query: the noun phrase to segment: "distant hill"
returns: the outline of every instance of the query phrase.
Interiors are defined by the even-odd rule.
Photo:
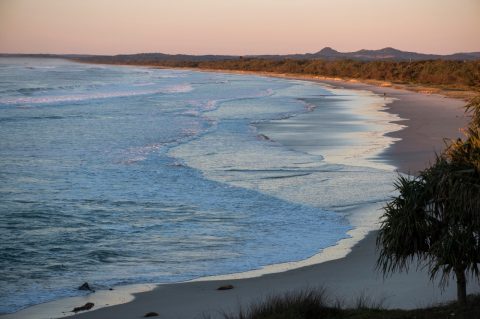
[[[363,49],[355,52],[340,52],[328,47],[326,47],[316,53],[304,54],[280,55],[273,55],[255,56],[255,57],[279,59],[287,58],[298,59],[316,59],[335,60],[346,59],[368,61],[382,60],[405,61],[441,60],[476,60],[480,59],[480,52],[458,53],[447,55],[427,54],[404,51],[389,47],[377,50],[367,50]]]
[[[277,60],[289,59],[308,60],[316,59],[331,60],[344,60],[377,61],[381,60],[396,61],[413,61],[436,60],[454,60],[458,61],[469,60],[480,60],[480,52],[457,53],[448,55],[428,54],[404,51],[389,47],[377,50],[367,50],[363,49],[355,52],[340,52],[328,47],[314,53],[279,55],[248,55],[243,57],[248,58],[259,58]],[[233,60],[241,58],[240,56],[226,55],[191,55],[179,54],[173,55],[161,53],[138,53],[140,54],[116,55],[75,55],[71,54],[67,55],[41,54],[0,54],[0,57],[24,56],[29,57],[56,58],[61,58],[74,59],[87,62],[105,63],[148,64],[156,63],[160,61],[179,62],[201,62],[210,61]]]

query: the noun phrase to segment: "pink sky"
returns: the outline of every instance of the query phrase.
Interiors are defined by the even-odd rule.
[[[469,51],[480,51],[480,0],[150,0],[0,0],[0,53],[78,53],[105,54],[153,52],[199,54],[277,54],[315,52],[326,46],[330,46],[340,51],[355,51],[363,48],[374,49],[390,46],[403,50],[444,54]]]

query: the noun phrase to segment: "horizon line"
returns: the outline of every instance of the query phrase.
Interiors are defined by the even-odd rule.
[[[132,53],[63,53],[41,52],[0,52],[0,55],[60,55],[58,56],[67,55],[76,55],[99,56],[133,55],[144,54],[154,54],[177,55],[200,56],[205,56],[209,55],[216,56],[230,56],[234,57],[247,56],[274,56],[297,55],[315,54],[325,49],[331,49],[336,51],[339,53],[355,53],[361,51],[377,51],[387,49],[392,49],[405,52],[429,55],[434,55],[445,56],[457,54],[480,53],[480,49],[473,51],[455,51],[451,53],[429,53],[417,51],[404,50],[389,46],[384,47],[377,49],[366,49],[364,48],[352,51],[339,51],[330,46],[326,46],[317,51],[311,52],[282,53],[270,53],[248,54],[233,54],[211,53],[168,53],[160,51],[148,51]]]

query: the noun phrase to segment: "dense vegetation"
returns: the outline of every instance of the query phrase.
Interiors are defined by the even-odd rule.
[[[212,63],[201,63],[200,67],[239,70],[247,70],[299,74],[307,74],[331,77],[336,77],[360,79],[370,79],[395,82],[446,85],[456,84],[461,86],[474,87],[480,88],[480,61],[461,62],[457,61],[444,61],[440,60],[434,61],[406,62],[377,61],[367,62],[348,60],[327,61],[321,60],[286,60],[280,61],[258,60],[240,60],[234,61],[230,60],[222,63],[218,62]]]
[[[224,319],[340,319],[441,319],[454,318],[463,319],[480,318],[480,296],[470,296],[468,306],[462,307],[452,303],[423,309],[407,310],[390,310],[382,309],[380,304],[371,303],[367,298],[359,298],[353,307],[342,307],[342,301],[336,300],[330,300],[323,290],[319,291],[315,291],[291,293],[281,296],[272,297],[263,302],[252,305],[249,309],[243,310],[236,314],[225,314]]]
[[[195,61],[175,60],[162,61],[157,58],[148,58],[148,56],[128,56],[108,57],[91,57],[81,60],[86,62],[116,64],[143,65],[165,67],[181,67],[207,69],[281,73],[360,79],[387,81],[397,83],[443,86],[450,88],[465,89],[480,91],[480,60],[472,61],[458,61],[436,60],[407,62],[387,61],[372,61],[368,62],[351,60],[328,60],[268,59],[244,58],[220,60]]]

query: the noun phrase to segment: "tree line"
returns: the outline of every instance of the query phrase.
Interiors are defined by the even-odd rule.
[[[152,66],[165,67],[180,67],[206,69],[282,73],[354,79],[377,80],[405,84],[419,84],[480,91],[480,60],[470,61],[458,61],[438,60],[416,61],[409,62],[403,61],[367,61],[345,60],[325,60],[317,59],[313,60],[242,58],[206,61],[162,60],[154,58],[138,58],[126,56],[105,56],[101,57],[91,57],[80,59],[85,62]]]

